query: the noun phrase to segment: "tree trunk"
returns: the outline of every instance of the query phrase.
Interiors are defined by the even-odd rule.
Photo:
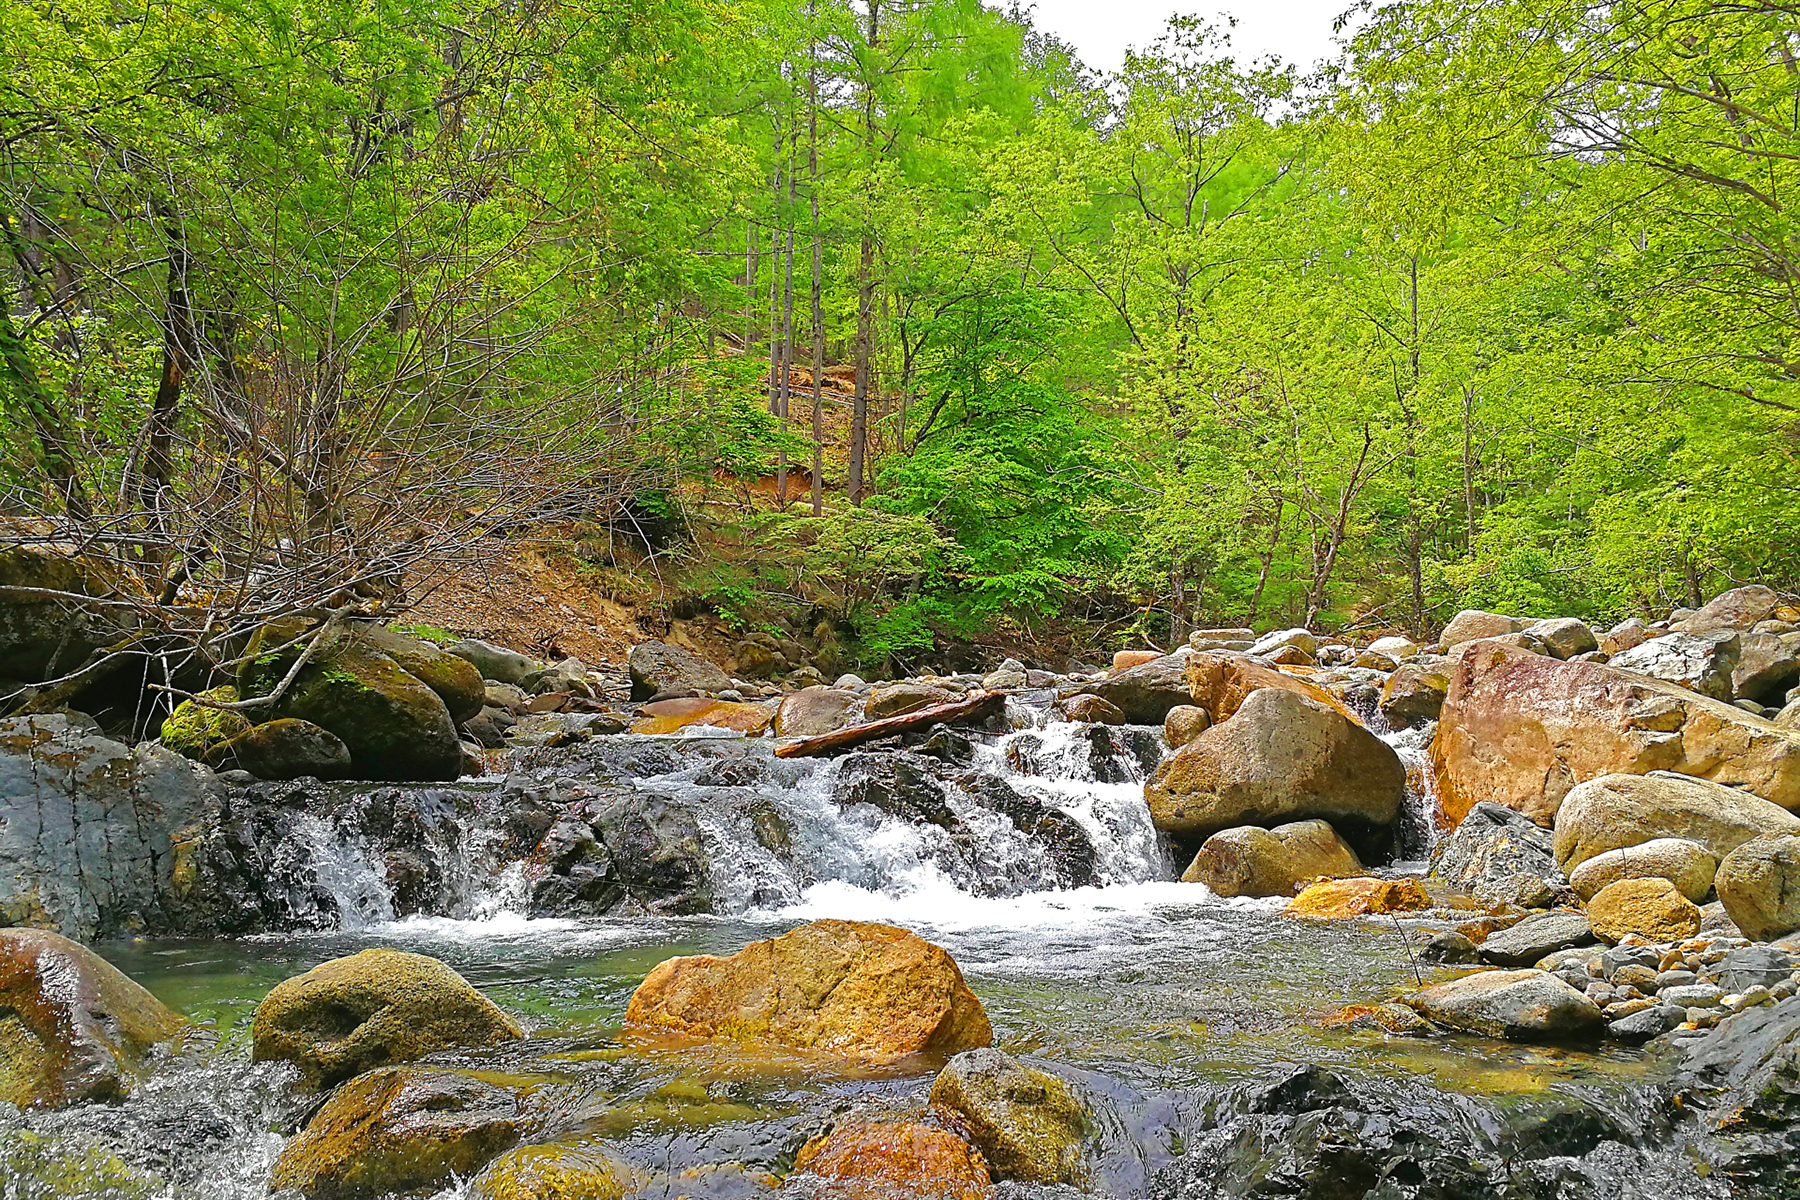
[[[866,492],[865,479],[875,296],[874,260],[875,249],[872,213],[865,209],[858,269],[858,318],[854,356],[855,374],[849,456],[849,499],[853,505],[861,505]],[[875,101],[873,80],[866,80],[863,101],[865,164],[872,185],[875,156]],[[879,22],[880,0],[868,0],[867,43],[872,52],[879,44]],[[872,205],[873,196],[865,196],[865,205]]]
[[[780,428],[785,438],[789,420],[791,375],[794,359],[794,262],[795,234],[792,214],[796,188],[795,153],[798,141],[798,129],[796,121],[789,139],[786,202],[782,331],[783,351],[778,400]],[[785,511],[787,504],[787,452],[784,443],[778,450],[777,500],[779,508]]]
[[[822,516],[823,431],[822,426],[822,376],[824,368],[824,334],[822,312],[822,237],[819,196],[817,42],[813,41],[810,52],[809,75],[809,147],[810,201],[812,228],[811,295],[812,341],[812,372],[811,435],[813,446],[811,493],[812,512],[814,517]],[[809,3],[809,17],[816,14],[816,0]]]
[[[197,340],[190,291],[191,260],[181,226],[173,214],[160,205],[156,208],[163,225],[167,254],[165,309],[162,323],[163,351],[158,387],[153,398],[133,489],[145,516],[147,538],[141,555],[146,579],[159,581],[169,552],[168,502],[173,472],[173,442],[183,384],[194,369],[197,358]]]
[[[1277,496],[1269,541],[1260,557],[1260,571],[1245,622],[1246,626],[1254,626],[1259,615],[1261,603],[1271,569],[1273,557],[1279,545],[1285,502],[1284,498]]]

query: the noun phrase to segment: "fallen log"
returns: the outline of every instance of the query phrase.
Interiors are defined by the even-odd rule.
[[[800,739],[777,747],[775,756],[785,758],[815,756],[853,747],[869,741],[929,728],[939,723],[948,724],[967,723],[982,720],[1004,711],[1006,692],[976,692],[961,700],[930,706],[915,711],[843,728],[823,735]]]

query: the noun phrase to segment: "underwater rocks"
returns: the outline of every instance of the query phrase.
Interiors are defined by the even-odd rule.
[[[853,1117],[841,1122],[829,1133],[806,1143],[796,1155],[794,1177],[817,1185],[806,1192],[823,1200],[969,1200],[989,1200],[995,1193],[982,1154],[953,1133],[921,1122]]]
[[[0,929],[0,1101],[23,1108],[54,1108],[82,1102],[119,1100],[148,1074],[156,1053],[169,1050],[189,1026],[187,1021],[89,949],[56,934],[39,930]]]
[[[325,963],[276,986],[257,1007],[253,1023],[253,1061],[288,1061],[296,1064],[312,1087],[329,1087],[373,1068],[413,1061],[435,1051],[455,1047],[491,1045],[524,1037],[520,1026],[448,966],[427,956],[386,949],[372,949]]]
[[[950,1054],[991,1044],[992,1031],[985,1012],[948,953],[908,932],[889,926],[827,919],[802,926],[777,938],[754,942],[730,957],[701,956],[672,958],[653,968],[630,1000],[627,1022],[702,1037],[766,1041],[835,1056],[884,1062],[919,1054]]]
[[[643,1181],[642,1174],[596,1139],[591,1141],[518,1146],[498,1156],[468,1183],[467,1194],[471,1200],[616,1200],[637,1190]]]

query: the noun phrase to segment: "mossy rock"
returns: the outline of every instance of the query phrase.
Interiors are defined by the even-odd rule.
[[[294,718],[281,718],[253,726],[228,742],[213,748],[204,760],[217,769],[242,769],[262,779],[281,780],[309,777],[331,779],[346,777],[353,772],[353,760],[349,750],[340,738],[312,722]]]
[[[104,603],[84,603],[82,597],[103,600],[141,600],[145,598],[136,583],[108,564],[43,547],[17,546],[0,550],[0,677],[35,682],[79,666],[93,650],[112,644],[136,627],[137,617],[130,606]],[[65,593],[48,597],[44,592]]]
[[[462,756],[451,713],[439,695],[362,637],[339,632],[307,662],[269,716],[305,719],[337,736],[349,749],[358,777],[414,781],[455,779],[461,774]],[[239,690],[246,696],[270,695],[302,651],[303,643],[264,654],[253,653],[240,673]],[[290,639],[273,635],[266,639],[280,644]]]
[[[1087,1112],[1059,1078],[1023,1064],[996,1048],[982,1048],[957,1055],[939,1074],[930,1092],[931,1104],[955,1113],[997,1178],[1081,1186],[1087,1181],[1081,1148],[1087,1126]]]
[[[149,1073],[155,1049],[175,1042],[188,1029],[188,1022],[92,951],[53,932],[31,929],[0,929],[0,1100],[21,1107],[55,1108],[84,1102],[120,1100]]]
[[[495,1159],[468,1184],[469,1200],[617,1200],[641,1186],[639,1174],[632,1166],[597,1142],[518,1146]]]
[[[466,1178],[515,1145],[534,1125],[520,1094],[466,1072],[404,1065],[367,1072],[338,1089],[282,1151],[274,1164],[270,1191],[292,1190],[307,1200],[371,1200],[388,1195],[432,1192],[458,1178]]]
[[[468,662],[419,639],[405,635],[387,627],[370,625],[358,629],[356,636],[391,658],[402,668],[429,687],[443,700],[454,722],[459,726],[477,715],[485,704],[485,685],[479,670]]]
[[[377,1067],[411,1061],[440,1049],[497,1044],[524,1036],[515,1022],[447,965],[423,955],[378,947],[328,962],[279,984],[254,1011],[252,1032],[254,1061],[282,1060],[297,1063],[311,1085],[325,1088]]]
[[[196,700],[212,700],[224,703],[236,702],[239,698],[238,688],[227,685],[199,693],[196,699],[185,700],[177,706],[161,727],[161,743],[167,748],[194,760],[205,761],[209,752],[251,729],[253,724],[238,712],[206,706]]]
[[[162,1180],[131,1166],[113,1152],[83,1136],[66,1134],[50,1137],[28,1130],[16,1129],[0,1134],[0,1179],[6,1182],[5,1195],[25,1200],[146,1200],[166,1190]]]

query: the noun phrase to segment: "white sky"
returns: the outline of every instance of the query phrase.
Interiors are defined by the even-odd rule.
[[[1221,15],[1236,16],[1238,24],[1231,32],[1233,48],[1241,63],[1268,52],[1305,69],[1334,53],[1332,26],[1334,18],[1352,5],[1353,0],[1035,0],[1034,24],[1073,45],[1086,65],[1109,73],[1121,67],[1126,47],[1145,47],[1156,39],[1172,14],[1196,15],[1222,24]]]

